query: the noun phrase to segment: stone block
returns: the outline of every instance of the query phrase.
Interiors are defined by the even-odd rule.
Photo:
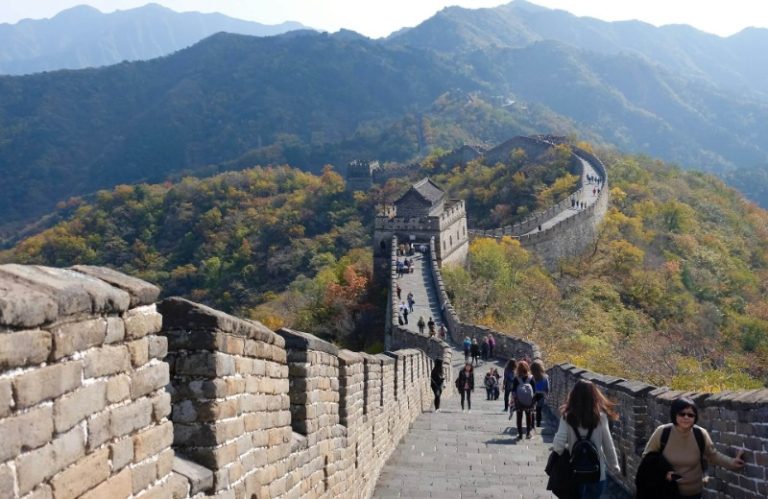
[[[107,328],[105,340],[105,343],[109,344],[123,341],[125,336],[125,326],[122,318],[118,317],[107,317]]]
[[[120,402],[130,397],[130,391],[131,381],[129,375],[120,375],[109,378],[107,382],[106,396],[109,403],[115,403]]]
[[[11,413],[11,407],[13,403],[13,398],[11,380],[9,379],[0,379],[0,418],[4,418]]]
[[[175,453],[173,449],[169,448],[160,453],[157,460],[157,471],[158,479],[161,479],[172,472],[173,465],[175,457]]]
[[[121,472],[107,480],[83,495],[81,499],[99,499],[112,498],[117,499],[130,497],[132,494],[132,474],[130,468],[124,468]]]
[[[157,311],[155,305],[146,305],[129,310],[124,316],[125,332],[126,339],[138,339],[159,332],[162,328],[162,317]]]
[[[169,371],[168,364],[161,362],[154,364],[145,366],[135,371],[131,377],[131,397],[135,399],[153,392],[166,386],[169,382]]]
[[[54,499],[53,492],[51,488],[48,484],[42,484],[37,486],[34,490],[24,497],[24,499]]]
[[[36,486],[83,457],[85,453],[83,431],[81,427],[76,427],[66,433],[61,435],[45,446],[20,456],[16,461],[16,465],[19,493],[23,495],[30,491]]]
[[[13,383],[16,399],[17,409],[30,407],[44,400],[60,396],[80,386],[82,374],[82,366],[80,362],[66,362],[36,369],[19,375],[13,379]]]
[[[84,377],[91,378],[105,376],[129,371],[131,367],[129,354],[126,346],[107,346],[87,352],[83,357]]]
[[[76,424],[89,415],[100,412],[106,407],[106,382],[100,382],[81,387],[70,394],[64,396],[56,400],[54,404],[54,420],[57,433],[62,433]]]
[[[59,306],[49,290],[35,289],[23,282],[18,282],[13,276],[0,273],[0,325],[15,327],[33,327],[52,322],[59,316]]]
[[[153,419],[155,422],[159,422],[171,414],[171,395],[167,392],[164,391],[159,393],[152,398],[153,412]]]
[[[10,332],[0,334],[0,370],[8,370],[13,368],[39,364],[47,360],[52,350],[52,341],[50,333],[40,330],[30,330],[26,331]]]
[[[134,445],[133,438],[129,437],[126,437],[115,442],[109,445],[110,457],[113,471],[119,471],[127,465],[133,462],[134,452]]]
[[[132,488],[133,494],[136,494],[148,487],[150,485],[154,483],[157,478],[157,463],[154,461],[147,461],[138,464],[132,467]]]
[[[135,497],[142,499],[183,499],[189,496],[189,484],[184,476],[174,473],[172,473],[167,480],[147,489]]]
[[[130,295],[130,307],[135,307],[141,305],[146,305],[154,303],[159,295],[160,291],[158,287],[146,282],[105,267],[101,267],[84,265],[77,265],[70,268],[73,270],[94,277],[126,292]]]
[[[173,471],[178,474],[185,477],[190,482],[190,495],[194,495],[203,492],[207,492],[211,490],[213,486],[213,472],[206,468],[186,459],[176,456],[173,461]]]
[[[191,445],[200,446],[214,446],[219,445],[236,438],[245,431],[243,419],[234,419],[231,420],[208,424],[201,424],[197,423],[183,424],[179,423],[174,425],[174,445],[187,447]]]
[[[191,354],[178,356],[175,365],[175,375],[205,376],[212,378],[235,375],[235,371],[234,358],[229,355],[216,352],[212,353],[206,352],[199,352]]]
[[[88,320],[63,324],[56,326],[51,329],[53,340],[53,349],[52,358],[57,360],[77,352],[83,351],[91,347],[102,345],[106,337],[106,320],[102,318],[97,318]]]
[[[16,475],[14,469],[8,464],[0,465],[0,499],[14,499],[17,497],[15,492],[16,480]]]
[[[107,479],[110,474],[110,467],[108,459],[108,449],[102,449],[78,461],[75,465],[56,475],[51,481],[51,485],[56,499],[74,499]]]
[[[161,360],[165,358],[168,352],[168,339],[163,336],[159,336],[153,335],[147,338],[149,346],[148,349],[150,358],[161,359]]]
[[[130,404],[118,407],[110,411],[109,425],[110,431],[112,437],[118,437],[126,435],[136,430],[149,426],[152,420],[152,405],[150,400],[146,399],[141,399]]]
[[[130,353],[131,363],[133,367],[141,367],[149,362],[149,344],[147,338],[142,338],[138,340],[127,342],[126,345]]]
[[[134,436],[134,462],[139,462],[156,455],[170,447],[173,440],[174,431],[171,422],[167,421],[159,425],[142,431]]]

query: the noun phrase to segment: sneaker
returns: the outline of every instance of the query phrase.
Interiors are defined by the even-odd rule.
[[[467,409],[469,410],[466,412],[471,413],[471,409]]]
[[[526,439],[531,439],[532,437],[530,433],[527,433],[526,435]]]
[[[521,440],[523,437],[521,433],[518,433],[517,437],[515,437],[519,440]]]

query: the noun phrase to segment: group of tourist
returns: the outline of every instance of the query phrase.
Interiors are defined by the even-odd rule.
[[[560,409],[560,419],[552,444],[553,454],[546,470],[550,477],[548,488],[557,496],[581,499],[599,499],[605,487],[608,468],[617,473],[621,472],[608,422],[619,418],[614,405],[591,381],[580,379],[573,387]],[[705,463],[712,463],[735,471],[744,468],[741,450],[732,458],[716,450],[708,431],[694,424],[698,421],[698,409],[691,399],[682,397],[673,401],[670,408],[670,423],[657,427],[646,445],[636,479],[638,499],[701,499],[705,477]],[[508,360],[502,378],[493,367],[484,377],[488,400],[496,400],[500,395],[488,388],[501,383],[504,393],[504,411],[509,413],[509,420],[516,413],[517,439],[523,439],[523,419],[525,419],[525,438],[530,438],[536,427],[542,427],[542,410],[550,389],[549,380],[541,360]],[[474,389],[474,363],[468,359],[454,382],[459,395],[462,412],[471,412],[471,394]],[[436,359],[431,375],[431,387],[434,393],[435,412],[439,411],[444,379],[442,359]]]
[[[480,344],[477,339],[466,336],[463,342],[463,347],[465,359],[465,362],[470,362],[470,357],[472,362],[475,366],[479,366],[479,358],[483,361],[487,361],[494,358],[494,350],[496,346],[496,341],[493,335],[490,334],[482,337]]]

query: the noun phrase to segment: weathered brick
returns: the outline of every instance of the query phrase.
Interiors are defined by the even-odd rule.
[[[61,358],[94,346],[103,345],[106,335],[107,323],[105,319],[101,318],[72,323],[62,324],[52,329],[53,343],[53,352],[52,357],[57,360]]]
[[[110,474],[110,468],[108,460],[108,449],[102,449],[78,461],[75,465],[56,475],[51,481],[52,488],[56,499],[72,499],[91,489],[108,478]]]
[[[154,304],[128,310],[124,316],[125,330],[126,338],[133,339],[137,339],[145,336],[149,334],[154,334],[158,332],[162,329],[162,316],[157,312]]]
[[[59,472],[85,455],[83,431],[81,427],[75,427],[43,447],[20,456],[16,461],[16,465],[19,493],[24,494],[32,490],[35,486]]]
[[[134,494],[136,494],[155,482],[157,475],[157,462],[143,462],[132,467],[132,490]]]
[[[188,355],[180,356],[176,359],[175,370],[176,374],[191,375],[196,376],[219,377],[233,375],[235,374],[234,358],[229,355],[216,352],[214,353],[201,352]]]
[[[142,338],[137,340],[128,342],[125,344],[130,352],[131,364],[135,367],[140,367],[146,364],[149,360],[149,344],[147,338]]]
[[[11,407],[13,402],[13,398],[11,384],[11,379],[0,379],[0,418],[3,418],[7,416],[11,413]]]
[[[98,377],[120,373],[129,371],[131,367],[129,354],[126,346],[104,346],[104,347],[90,351],[84,356],[84,377],[89,378]]]
[[[167,417],[171,412],[171,396],[167,391],[163,391],[152,397],[153,411],[153,420],[159,423],[162,419]]]
[[[16,496],[14,489],[16,484],[16,476],[14,471],[9,464],[0,465],[0,499],[14,499]]]
[[[124,468],[121,472],[102,483],[90,491],[83,495],[81,499],[86,499],[123,498],[130,497],[132,493],[132,476],[130,468]]]
[[[15,377],[13,383],[18,408],[30,407],[44,400],[57,397],[76,388],[81,385],[82,367],[80,362],[68,362],[35,369]]]
[[[111,377],[107,382],[107,387],[106,396],[109,403],[114,403],[122,401],[130,397],[130,377],[127,375],[118,375],[120,376]]]
[[[118,471],[133,461],[133,448],[134,450],[133,438],[127,437],[113,443],[109,446],[110,452],[110,459],[112,463],[112,467],[113,471]]]
[[[105,339],[105,343],[109,344],[119,342],[124,340],[125,334],[125,327],[124,323],[122,319],[118,317],[107,317],[107,330]]]
[[[168,339],[163,336],[152,335],[147,338],[149,345],[149,357],[152,358],[163,359],[166,357],[168,350]]]
[[[40,330],[12,332],[0,334],[0,370],[6,370],[12,368],[39,364],[47,360],[52,350],[52,341],[50,333]]]
[[[157,463],[157,471],[158,479],[161,479],[171,472],[173,468],[175,458],[175,454],[174,450],[169,448],[161,452],[158,458]]]
[[[134,438],[134,462],[139,462],[158,454],[171,446],[173,439],[173,426],[170,421],[166,421],[165,423],[145,430],[138,433]]]
[[[105,395],[107,383],[103,381],[82,387],[69,394],[62,397],[56,400],[54,406],[54,418],[57,433],[61,433],[67,430],[89,415],[97,413],[106,408],[106,397]]]
[[[53,413],[51,405],[43,407],[35,408],[25,413],[0,420],[0,462],[16,457],[20,452],[41,447],[52,440],[53,432]]]
[[[143,499],[182,499],[188,497],[189,484],[186,478],[177,474],[171,474],[167,480],[146,490],[136,497]]]
[[[151,424],[152,416],[152,405],[149,399],[144,399],[113,409],[110,413],[110,430],[112,437],[119,437],[130,433],[138,429],[143,428]]]
[[[24,497],[24,499],[54,499],[53,492],[51,488],[48,484],[42,484],[37,486],[34,490]]]
[[[135,371],[131,377],[131,398],[136,399],[142,396],[153,392],[166,386],[170,380],[168,363],[160,362],[155,364],[146,366]]]

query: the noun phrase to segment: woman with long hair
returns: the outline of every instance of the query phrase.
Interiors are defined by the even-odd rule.
[[[464,410],[465,398],[467,403],[467,410],[471,413],[471,393],[474,388],[474,374],[473,367],[471,362],[467,362],[464,368],[460,372],[455,382],[457,390],[460,392],[462,413]]]
[[[571,463],[577,477],[578,487],[578,498],[583,499],[598,499],[604,489],[606,480],[606,470],[609,466],[618,473],[620,469],[610,431],[608,419],[617,420],[619,415],[613,409],[615,404],[609,401],[601,391],[590,381],[581,379],[574,386],[569,394],[566,402],[561,408],[561,417],[558,429],[553,440],[553,450],[561,455],[567,447],[571,455]],[[596,470],[580,475],[589,464],[590,457],[594,457],[594,466],[599,466],[599,472]]]
[[[522,426],[522,417],[525,416],[526,422],[526,438],[531,438],[532,422],[532,412],[534,405],[534,392],[535,388],[532,375],[531,377],[528,363],[524,361],[517,362],[516,375],[512,384],[512,394],[514,398],[514,407],[517,414],[516,420],[518,433],[517,439],[523,439]]]
[[[738,451],[736,457],[732,458],[717,451],[708,432],[695,424],[698,422],[698,410],[693,400],[681,396],[673,401],[670,408],[670,423],[657,427],[649,440],[643,453],[643,457],[651,452],[660,452],[672,469],[664,473],[663,479],[676,484],[677,498],[698,499],[702,497],[704,474],[702,460],[736,471],[744,467],[744,462],[741,458],[743,451]]]

